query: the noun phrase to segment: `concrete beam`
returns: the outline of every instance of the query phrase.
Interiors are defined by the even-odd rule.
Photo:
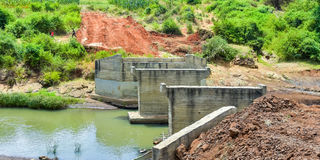
[[[192,142],[195,139],[203,132],[205,132],[217,125],[217,124],[227,116],[231,114],[236,112],[236,107],[232,106],[227,106],[229,107],[223,107],[215,111],[204,117],[192,124],[184,128],[178,132],[172,135],[168,138],[152,148],[153,156],[153,160],[174,160],[175,158],[175,151],[178,146],[182,144],[186,145],[184,146],[189,146]]]

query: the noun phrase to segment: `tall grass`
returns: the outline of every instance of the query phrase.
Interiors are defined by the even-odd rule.
[[[130,10],[134,10],[140,8],[144,8],[157,1],[158,0],[110,0],[111,3],[122,7],[125,8],[126,8]]]
[[[18,5],[27,5],[33,2],[45,2],[45,0],[0,0],[0,4],[1,2],[2,4],[11,6]],[[80,0],[46,0],[49,1],[54,2],[58,2],[62,4],[67,4],[74,3],[79,4],[80,2]]]
[[[80,100],[73,98],[67,98],[59,96],[58,96],[53,92],[48,92],[44,90],[38,92],[34,93],[14,93],[0,94],[0,108],[2,107],[17,108],[29,108],[34,109],[55,110],[64,109],[68,106],[66,105],[78,103],[80,102]]]

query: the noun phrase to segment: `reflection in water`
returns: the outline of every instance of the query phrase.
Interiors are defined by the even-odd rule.
[[[50,157],[56,156],[63,160],[77,159],[86,160],[92,159],[97,160],[132,159],[138,156],[138,148],[151,148],[153,138],[167,132],[167,126],[159,125],[130,125],[126,117],[128,111],[122,110],[114,110],[102,111],[79,109],[71,109],[51,112],[47,111],[42,111],[23,109],[0,109],[0,155],[31,157],[37,157],[41,155],[46,155]]]

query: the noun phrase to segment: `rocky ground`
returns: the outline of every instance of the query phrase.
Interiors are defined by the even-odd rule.
[[[207,132],[202,134],[188,146],[181,145],[177,149],[176,155],[179,159],[194,160],[223,159],[320,159],[320,105],[308,105],[297,103],[294,98],[296,96],[288,96],[288,94],[278,94],[277,96],[271,95],[258,99],[249,107],[240,112],[229,116],[216,126]],[[318,97],[308,98],[311,100]],[[317,100],[320,100],[319,96]]]

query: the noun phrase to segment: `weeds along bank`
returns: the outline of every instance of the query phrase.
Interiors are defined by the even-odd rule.
[[[23,108],[38,109],[51,110],[58,110],[67,108],[68,104],[73,104],[81,102],[81,100],[73,98],[67,98],[59,96],[58,97],[55,93],[44,91],[46,90],[40,90],[39,92],[35,93],[12,93],[4,94],[0,93],[0,108],[2,107]]]

